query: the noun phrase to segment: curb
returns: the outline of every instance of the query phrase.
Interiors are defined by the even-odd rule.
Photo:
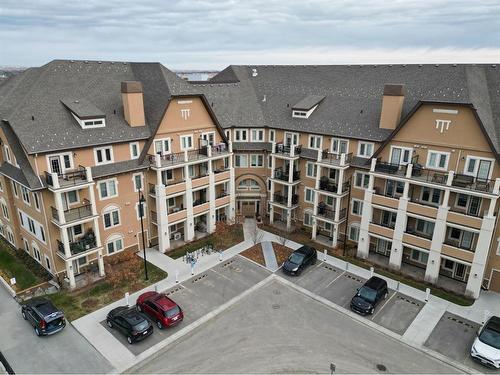
[[[17,294],[11,286],[0,276],[0,282],[11,296],[11,297],[15,297]]]
[[[276,280],[285,285],[307,296],[312,299],[325,305],[372,329],[378,331],[391,339],[396,340],[402,344],[424,353],[461,371],[467,373],[479,373],[479,371],[473,369],[461,363],[443,355],[433,350],[420,346],[415,345],[410,341],[404,340],[403,337],[393,332],[388,329],[362,317],[355,313],[340,306],[297,285],[277,275],[273,274]]]

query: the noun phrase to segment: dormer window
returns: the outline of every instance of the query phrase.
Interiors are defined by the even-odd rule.
[[[305,119],[309,118],[323,100],[326,97],[315,95],[308,95],[302,99],[294,105],[292,107],[292,117],[295,118],[305,118]]]
[[[82,129],[86,129],[99,128],[105,127],[105,114],[99,108],[89,101],[85,99],[65,99],[60,101],[70,110],[72,115],[81,127]]]

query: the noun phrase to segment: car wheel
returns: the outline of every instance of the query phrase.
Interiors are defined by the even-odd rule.
[[[388,295],[388,293],[387,291],[384,295],[384,299],[387,299]]]
[[[142,308],[141,307],[138,303],[136,306],[136,307],[139,312],[142,312]]]
[[[160,330],[163,329],[163,325],[161,321],[159,320],[157,320],[157,326]]]
[[[111,322],[108,318],[107,323],[107,324],[109,328],[113,328],[113,325],[112,320]]]
[[[35,332],[35,333],[37,336],[41,336],[41,334],[38,328],[36,326],[34,330]]]
[[[24,320],[27,320],[27,318],[26,314],[24,310],[22,310],[21,313]]]
[[[127,336],[127,341],[129,344],[133,344],[133,342],[131,336]]]

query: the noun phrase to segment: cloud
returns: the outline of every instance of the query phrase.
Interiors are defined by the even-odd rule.
[[[350,59],[342,54],[349,53],[351,59],[400,59],[405,57],[422,58],[421,53],[430,58],[473,58],[499,60],[500,55],[496,49],[500,44],[500,4],[496,1],[484,0],[471,2],[462,0],[403,1],[299,0],[180,0],[158,1],[150,0],[132,1],[126,0],[86,1],[42,0],[3,0],[0,9],[0,37],[2,41],[1,65],[39,65],[56,58],[69,58],[142,61],[160,61],[171,67],[222,67],[232,63],[258,60],[262,63],[318,63],[325,60]]]

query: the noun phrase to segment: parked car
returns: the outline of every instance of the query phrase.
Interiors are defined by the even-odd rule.
[[[159,329],[162,329],[177,324],[183,320],[183,311],[176,303],[164,294],[152,291],[141,294],[138,298],[136,305],[138,311],[143,312],[149,316],[155,322]]]
[[[284,273],[290,275],[299,275],[308,265],[312,265],[316,263],[317,259],[317,253],[315,248],[307,246],[303,246],[296,250],[295,250],[283,264],[282,267]]]
[[[23,318],[28,321],[34,328],[35,334],[38,336],[51,335],[63,330],[66,324],[63,312],[56,308],[52,302],[45,298],[37,297],[29,300],[21,306],[21,313]]]
[[[478,334],[471,348],[471,354],[472,358],[486,366],[497,368],[500,368],[500,317],[492,316],[478,332]]]
[[[375,308],[382,299],[386,299],[388,295],[387,283],[384,279],[374,276],[367,280],[362,287],[358,289],[356,295],[352,299],[350,305],[351,309],[356,312],[363,315],[369,314],[373,314]]]
[[[120,306],[110,311],[107,316],[107,324],[110,328],[114,328],[126,336],[128,344],[132,344],[142,340],[151,335],[153,331],[153,326],[145,316],[138,312],[135,308],[126,306]]]

